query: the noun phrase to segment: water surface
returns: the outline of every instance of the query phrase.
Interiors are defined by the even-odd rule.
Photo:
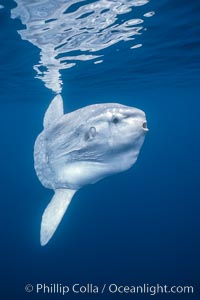
[[[48,1],[52,6],[52,13],[44,1],[40,1],[40,11],[36,0],[30,6],[28,1],[6,1],[0,10],[1,40],[0,56],[1,133],[1,171],[2,227],[4,231],[2,237],[2,250],[4,277],[5,281],[3,295],[3,299],[19,298],[24,299],[38,297],[24,293],[24,284],[41,282],[94,283],[149,284],[195,285],[197,292],[199,288],[199,228],[200,224],[199,215],[199,171],[200,167],[199,116],[199,95],[200,34],[199,17],[200,6],[198,1],[175,1],[169,0],[153,1],[120,1],[121,5],[117,6],[117,1]],[[33,147],[35,139],[42,128],[43,115],[55,93],[61,91],[67,112],[89,104],[113,101],[143,109],[146,113],[150,130],[137,163],[131,170],[104,180],[95,185],[86,187],[77,193],[56,235],[46,247],[41,247],[39,243],[39,230],[42,213],[52,195],[51,191],[43,188],[37,178],[33,166]],[[198,299],[198,294],[193,295],[178,295],[184,299]],[[88,295],[80,295],[84,300]],[[32,14],[35,6],[36,15]],[[101,2],[104,6],[97,6]]]

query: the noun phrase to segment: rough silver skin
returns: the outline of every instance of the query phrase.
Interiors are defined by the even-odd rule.
[[[106,177],[129,169],[136,161],[147,131],[146,118],[144,112],[138,109],[116,103],[107,103],[91,105],[67,114],[63,114],[63,102],[61,96],[57,95],[49,106],[44,118],[44,129],[36,139],[34,150],[34,155],[35,169],[39,179],[44,186],[55,191],[55,195],[43,215],[41,230],[41,244],[44,245],[49,241],[61,220],[75,192],[82,187],[88,184],[95,183]]]

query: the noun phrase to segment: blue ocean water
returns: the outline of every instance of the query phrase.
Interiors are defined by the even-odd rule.
[[[114,283],[121,285],[141,285],[145,283],[152,285],[194,285],[194,294],[168,295],[170,299],[199,299],[200,247],[199,239],[200,225],[199,213],[200,205],[199,173],[200,167],[199,115],[200,109],[199,99],[200,93],[200,24],[199,19],[200,5],[199,1],[170,0],[152,1],[133,9],[133,18],[142,18],[146,12],[156,12],[152,17],[145,18],[143,32],[135,37],[135,45],[143,45],[132,49],[133,41],[122,40],[104,49],[98,50],[98,54],[103,55],[103,62],[95,64],[92,60],[80,61],[74,67],[60,70],[62,81],[62,93],[66,111],[71,111],[90,104],[105,102],[116,102],[140,108],[145,111],[150,129],[137,162],[130,170],[81,189],[75,196],[61,224],[51,242],[45,248],[39,245],[39,235],[41,216],[53,193],[42,187],[34,171],[33,158],[33,148],[35,139],[42,128],[43,114],[56,93],[45,86],[44,80],[36,79],[37,72],[33,68],[39,61],[40,49],[21,37],[17,31],[25,28],[19,18],[11,18],[11,10],[16,7],[16,2],[7,0],[0,9],[1,39],[0,57],[1,133],[1,145],[2,257],[2,277],[1,299],[40,299],[47,298],[90,299],[131,298],[137,299],[151,297],[150,295],[110,294],[99,295],[91,294],[72,294],[68,295],[25,293],[24,285],[41,283],[82,284],[92,283],[98,285]],[[157,299],[163,299],[164,295],[157,295]],[[121,19],[131,16],[124,14]],[[96,1],[83,1],[90,3]]]

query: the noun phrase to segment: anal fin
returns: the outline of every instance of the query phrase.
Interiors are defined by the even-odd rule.
[[[76,191],[77,190],[63,189],[57,189],[51,201],[46,208],[43,214],[42,218],[40,234],[40,242],[42,246],[46,245],[52,237],[63,217],[70,203],[72,198]]]

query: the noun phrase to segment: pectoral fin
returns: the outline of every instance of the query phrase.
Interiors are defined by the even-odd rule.
[[[52,237],[63,217],[69,205],[72,198],[76,191],[75,190],[63,189],[57,189],[56,191],[55,189],[55,194],[45,210],[42,217],[41,227],[40,234],[40,242],[42,246],[46,245]]]

